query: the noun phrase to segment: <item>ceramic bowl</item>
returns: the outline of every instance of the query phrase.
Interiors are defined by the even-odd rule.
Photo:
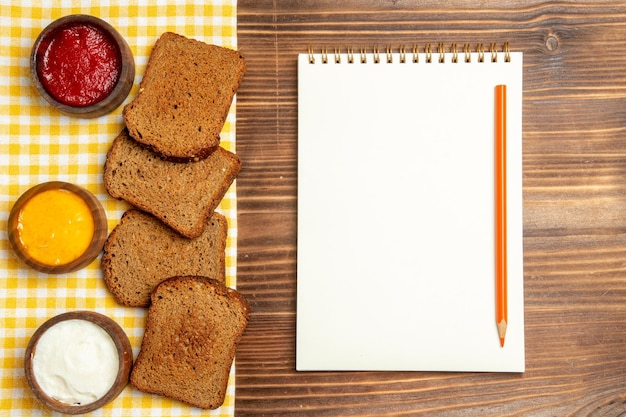
[[[131,344],[124,330],[112,319],[102,314],[90,311],[75,311],[58,315],[48,320],[37,329],[31,338],[25,352],[25,375],[28,383],[35,396],[46,406],[52,410],[67,414],[81,414],[93,411],[102,407],[116,398],[127,385],[132,367],[133,357]],[[45,332],[55,325],[63,321],[75,319],[89,321],[99,326],[111,337],[116,347],[119,359],[119,369],[115,381],[106,394],[94,402],[82,405],[72,405],[56,400],[45,393],[37,381],[33,366],[33,358],[36,352],[38,343]]]
[[[36,185],[28,190],[18,198],[10,212],[8,220],[8,239],[16,254],[22,261],[32,268],[38,271],[51,274],[58,274],[76,271],[88,265],[100,254],[107,237],[108,227],[106,214],[99,200],[90,192],[84,188],[70,183],[58,181],[53,181]],[[68,263],[57,265],[50,265],[42,263],[30,255],[20,242],[18,228],[20,211],[31,198],[40,193],[55,189],[62,189],[72,192],[80,197],[90,209],[94,222],[94,234],[89,246],[80,257]]]
[[[99,18],[88,15],[76,14],[66,16],[56,20],[43,29],[33,45],[30,58],[30,71],[33,84],[44,99],[61,112],[68,115],[84,118],[92,118],[104,115],[119,107],[128,95],[133,85],[135,74],[135,64],[132,52],[125,39],[107,22]],[[45,52],[53,38],[63,29],[71,25],[79,25],[81,24],[100,29],[118,50],[121,63],[118,81],[111,91],[105,98],[98,102],[84,106],[70,105],[61,101],[47,90],[42,81],[39,67]]]

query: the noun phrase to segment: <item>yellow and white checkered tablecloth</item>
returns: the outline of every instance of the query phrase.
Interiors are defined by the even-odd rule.
[[[85,187],[99,198],[107,212],[109,231],[115,227],[128,205],[109,196],[104,188],[102,174],[106,154],[113,139],[123,129],[122,106],[110,114],[96,119],[80,119],[62,115],[53,109],[40,97],[30,81],[29,60],[31,46],[41,30],[56,18],[71,14],[90,14],[106,20],[125,37],[133,52],[136,64],[135,84],[124,105],[135,96],[153,44],[162,32],[171,31],[206,42],[236,49],[236,0],[93,0],[70,0],[52,1],[53,5],[17,5],[11,0],[0,0],[0,355],[0,416],[55,415],[37,401],[27,385],[23,371],[25,349],[34,330],[48,319],[63,312],[78,310],[90,310],[102,313],[114,319],[128,333],[136,359],[144,329],[146,309],[119,306],[103,284],[99,257],[87,267],[77,272],[60,275],[48,275],[31,270],[18,259],[10,248],[6,230],[9,211],[18,197],[30,187],[43,182],[57,180],[71,182]],[[99,416],[192,415],[230,416],[234,414],[235,377],[233,365],[225,404],[220,409],[209,412],[161,397],[142,393],[128,385],[116,400],[91,414]],[[234,183],[218,209],[229,218],[229,238],[227,244],[227,284],[234,288],[236,283],[236,191]],[[235,151],[235,107],[234,103],[222,133],[222,145],[231,151]]]

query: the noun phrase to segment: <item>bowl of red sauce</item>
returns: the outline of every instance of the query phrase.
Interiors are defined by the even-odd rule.
[[[135,65],[132,51],[123,37],[107,22],[94,16],[77,14],[63,17],[52,22],[40,33],[33,46],[30,59],[30,68],[32,81],[43,98],[62,113],[83,118],[99,117],[112,111],[121,105],[128,95],[133,85],[135,74]]]

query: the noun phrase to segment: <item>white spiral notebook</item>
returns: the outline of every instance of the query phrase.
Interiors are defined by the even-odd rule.
[[[430,46],[416,49],[309,51],[298,56],[298,237],[296,370],[381,370],[523,372],[525,368],[524,333],[522,195],[522,52],[509,52],[507,48],[440,48],[431,52]],[[508,326],[505,345],[501,347],[496,326],[494,247],[494,87],[499,84],[507,85],[507,160]]]

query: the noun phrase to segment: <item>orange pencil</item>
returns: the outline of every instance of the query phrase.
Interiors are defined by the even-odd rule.
[[[506,85],[496,85],[495,90],[495,212],[495,265],[496,287],[496,322],[501,346],[503,347],[508,323],[507,302],[507,237],[506,178]]]

